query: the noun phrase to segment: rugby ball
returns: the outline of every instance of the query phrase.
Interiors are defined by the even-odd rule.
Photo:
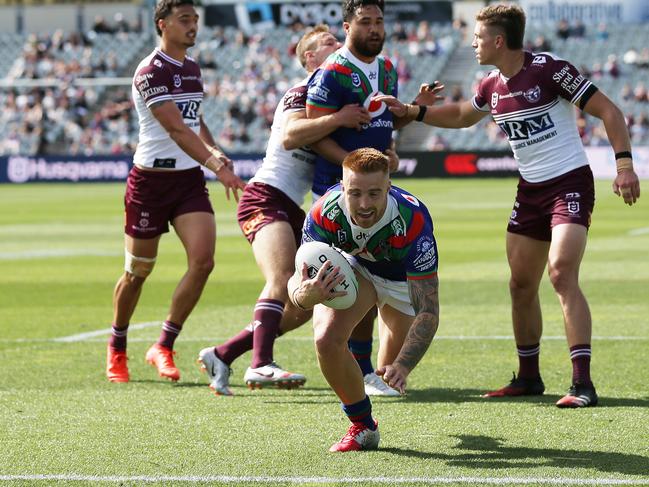
[[[332,298],[322,303],[327,306],[336,309],[347,309],[356,301],[358,289],[358,283],[353,270],[351,266],[342,253],[333,247],[322,242],[305,242],[298,248],[295,259],[296,272],[301,273],[303,263],[307,264],[309,278],[313,278],[328,259],[332,263],[334,267],[339,267],[341,272],[345,277],[343,281],[334,288],[334,291],[344,291],[348,293],[343,296]]]

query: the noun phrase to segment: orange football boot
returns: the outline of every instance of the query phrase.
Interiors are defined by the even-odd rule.
[[[107,350],[107,364],[106,371],[107,377],[110,382],[129,382],[129,373],[127,363],[127,356],[125,351],[118,351],[109,346]]]
[[[145,359],[147,363],[157,368],[160,377],[165,377],[173,381],[177,381],[180,379],[180,375],[179,371],[175,365],[173,358],[175,352],[156,343],[150,347],[146,354]]]

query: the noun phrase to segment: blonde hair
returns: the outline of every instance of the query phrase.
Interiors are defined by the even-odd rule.
[[[349,153],[343,161],[342,166],[356,173],[369,173],[378,172],[389,173],[389,161],[388,157],[376,149],[370,148],[360,148]]]
[[[499,29],[504,35],[506,42],[507,48],[511,50],[522,49],[525,29],[526,19],[525,13],[521,7],[517,5],[509,5],[500,4],[496,5],[490,5],[481,9],[476,16],[476,20],[487,26]]]
[[[296,47],[296,54],[302,66],[306,69],[306,52],[314,50],[317,46],[318,34],[329,32],[329,26],[322,24],[320,24],[315,26],[303,35]]]

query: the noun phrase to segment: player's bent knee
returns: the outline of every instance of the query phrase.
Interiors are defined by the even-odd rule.
[[[156,258],[151,258],[139,257],[132,254],[127,250],[125,250],[125,264],[124,268],[126,272],[140,278],[146,278],[152,271],[155,264]]]

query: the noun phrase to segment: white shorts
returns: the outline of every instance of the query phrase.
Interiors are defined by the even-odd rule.
[[[374,286],[377,296],[377,307],[381,308],[386,304],[403,313],[410,316],[415,316],[416,314],[412,306],[409,294],[407,281],[397,281],[389,280],[373,274],[352,257],[347,254],[344,254],[354,269]]]

